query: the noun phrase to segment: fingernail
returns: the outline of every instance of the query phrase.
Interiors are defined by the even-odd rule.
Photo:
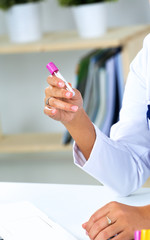
[[[66,97],[70,98],[72,95],[72,93],[70,92],[66,92],[65,96],[66,94]]]
[[[46,105],[45,108],[46,110],[50,110]]]
[[[48,108],[50,107],[45,106],[45,110],[46,109],[48,110],[52,112],[50,113],[54,115],[56,113],[56,109]]]
[[[59,83],[58,81],[58,86],[60,87],[64,87],[64,82],[60,81]]]
[[[85,228],[86,226],[86,222],[82,224],[82,227]]]
[[[57,113],[56,112],[56,109],[52,109],[51,112],[53,114]]]
[[[78,110],[78,106],[72,106],[71,109],[72,111],[76,112]]]

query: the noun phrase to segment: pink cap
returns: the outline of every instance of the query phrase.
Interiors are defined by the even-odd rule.
[[[54,72],[58,72],[59,70],[55,65],[53,62],[51,62],[47,64],[46,67],[53,76]]]
[[[141,231],[135,231],[134,234],[134,240],[140,240],[141,238]]]

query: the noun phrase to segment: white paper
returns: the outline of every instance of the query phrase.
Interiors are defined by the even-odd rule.
[[[31,203],[25,202],[18,202],[20,203],[2,204],[0,206],[0,236],[5,240],[60,240],[58,239],[65,240],[78,240],[70,234],[60,226],[51,220],[41,211],[33,205]]]

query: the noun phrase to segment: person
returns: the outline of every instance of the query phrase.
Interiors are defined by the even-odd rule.
[[[109,187],[118,194],[122,196],[127,196],[142,186],[150,175],[150,132],[149,128],[150,108],[150,46],[150,33],[144,40],[142,48],[130,65],[130,70],[125,87],[123,101],[118,122],[111,127],[110,137],[105,136],[90,120],[83,108],[83,102],[82,97],[79,91],[74,88],[75,96],[70,92],[66,90],[64,82],[54,76],[50,76],[46,79],[49,85],[45,90],[45,104],[44,113],[53,119],[61,121],[68,130],[74,140],[73,154],[75,160],[75,164],[94,177],[103,184]],[[127,206],[116,203],[110,203],[95,213],[88,222],[83,225],[91,239],[105,239],[117,233],[113,240],[126,239],[133,239],[133,229],[150,226],[149,215],[150,206],[145,206],[140,208]],[[107,224],[107,219],[111,220],[111,224]],[[104,217],[106,221],[101,221]],[[132,216],[128,217],[130,213]]]

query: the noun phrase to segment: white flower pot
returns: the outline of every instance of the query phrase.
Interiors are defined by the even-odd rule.
[[[18,4],[11,7],[6,13],[6,19],[8,30],[8,34],[12,42],[20,43],[27,42],[35,41],[40,39],[42,35],[41,21],[40,18],[40,3],[38,2],[39,3],[34,3]]]
[[[72,8],[73,13],[77,27],[78,32],[81,37],[86,38],[93,38],[98,37],[102,35],[106,32],[107,28],[106,17],[106,4],[104,3],[92,3],[90,4],[85,4],[73,7]]]

